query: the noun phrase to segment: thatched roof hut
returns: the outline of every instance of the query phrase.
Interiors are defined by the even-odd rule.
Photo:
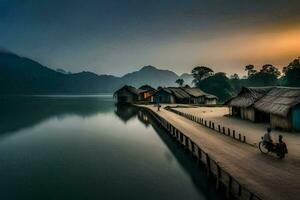
[[[287,117],[292,107],[296,106],[296,105],[300,104],[300,88],[282,87],[274,87],[265,95],[254,104],[254,108],[263,112],[281,116],[283,117]]]
[[[113,96],[117,98],[118,103],[136,103],[134,102],[142,100],[141,97],[141,93],[142,95],[145,91],[146,90],[136,89],[137,88],[130,86],[126,85],[124,86],[116,91],[115,91]]]
[[[155,91],[156,93],[156,89],[152,87],[151,86],[146,84],[147,85],[144,85],[138,88],[141,90],[143,90],[151,92],[152,95]]]
[[[138,95],[142,92],[144,91],[140,89],[136,89],[135,87],[126,85],[114,92],[114,94],[116,94],[121,91],[124,90],[125,90],[133,94]]]
[[[241,107],[245,108],[251,106],[257,101],[269,92],[272,88],[273,87],[242,87],[242,89],[239,94],[235,97],[229,100],[226,104],[232,107]]]
[[[198,88],[193,87],[195,88],[187,87],[182,87],[184,88],[180,88],[190,95],[194,97],[199,97],[204,96],[207,94],[200,89]]]
[[[186,92],[180,88],[174,87],[167,87],[169,88],[164,88],[165,90],[171,92],[177,99],[181,99],[181,100],[185,99],[189,99],[190,97],[190,95]]]

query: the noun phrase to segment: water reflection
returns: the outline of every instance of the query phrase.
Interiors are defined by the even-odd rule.
[[[221,199],[206,176],[191,159],[160,127],[148,113],[135,107],[125,106],[119,106],[115,107],[111,98],[103,97],[72,97],[50,96],[46,97],[0,97],[0,134],[13,137],[0,138],[0,186],[1,190],[0,199],[79,199],[162,199]]]
[[[147,127],[151,125],[154,129],[163,142],[167,145],[168,149],[173,153],[165,152],[165,156],[166,160],[171,163],[175,156],[176,159],[190,176],[190,177],[195,185],[199,190],[204,192],[207,199],[216,199],[216,193],[215,189],[211,186],[215,183],[207,178],[206,177],[205,168],[198,167],[195,162],[186,162],[188,156],[188,159],[192,160],[192,156],[183,151],[181,147],[177,144],[175,142],[160,126],[156,121],[150,114],[149,111],[132,106],[118,106],[117,108],[116,115],[118,116],[125,122],[137,116],[140,122],[141,122]]]
[[[136,116],[138,112],[138,108],[134,106],[125,105],[121,105],[117,104],[115,107],[115,115],[125,123]]]
[[[87,96],[84,98],[67,98],[59,96],[18,96],[17,98],[4,96],[0,96],[0,134],[3,134],[16,131],[24,128],[31,127],[53,117],[62,118],[71,115],[77,115],[83,117],[90,117],[100,112],[105,113],[110,113],[113,109],[111,99],[110,97],[105,98],[97,96]]]
[[[197,166],[195,162],[187,162],[187,157],[191,160],[193,159],[191,155],[183,150],[170,136],[166,131],[161,128],[161,127],[156,121],[149,113],[148,111],[144,110],[140,110],[139,112],[140,118],[143,123],[148,126],[150,124],[154,129],[163,142],[167,145],[168,149],[173,153],[171,154],[168,152],[165,153],[166,159],[170,162],[172,162],[173,158],[172,154],[181,165],[188,174],[189,174],[195,185],[199,190],[204,192],[205,197],[208,199],[215,199],[217,195],[216,194],[216,190],[211,186],[214,185],[214,181],[207,178],[205,168],[200,166]],[[219,198],[221,197],[220,195]]]

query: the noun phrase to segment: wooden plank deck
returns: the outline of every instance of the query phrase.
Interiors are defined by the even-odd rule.
[[[299,163],[290,162],[286,159],[280,161],[277,157],[262,155],[257,148],[239,142],[229,137],[219,134],[214,131],[189,120],[176,114],[163,109],[159,111],[152,105],[143,105],[143,107],[151,110],[161,117],[163,118],[194,141],[199,146],[210,155],[211,158],[215,161],[235,179],[239,181],[244,186],[263,199],[268,200],[288,200],[299,199],[300,193],[300,168]]]

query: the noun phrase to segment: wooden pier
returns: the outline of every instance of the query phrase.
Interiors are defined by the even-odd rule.
[[[198,119],[193,116],[184,116],[162,109],[159,112],[153,105],[141,106],[147,109],[153,116],[170,135],[202,163],[206,166],[208,173],[212,175],[216,178],[216,187],[222,185],[226,187],[228,199],[255,200],[259,199],[268,200],[285,200],[296,199],[300,193],[300,165],[292,166],[284,160],[279,160],[275,157],[262,155],[257,148],[251,145],[247,144],[246,138],[240,134],[232,130],[228,130],[203,119]],[[218,131],[223,134],[217,133]]]

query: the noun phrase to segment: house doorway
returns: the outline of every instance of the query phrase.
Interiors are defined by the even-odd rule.
[[[255,113],[255,122],[262,123],[270,123],[270,115],[271,114],[260,111],[256,110]]]

